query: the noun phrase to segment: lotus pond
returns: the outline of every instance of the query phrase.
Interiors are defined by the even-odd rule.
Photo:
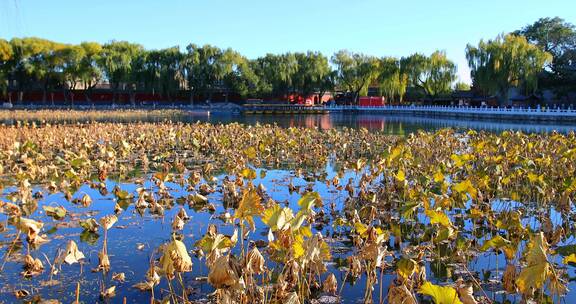
[[[269,125],[164,122],[121,123],[96,122],[67,124],[14,124],[0,126],[0,243],[2,248],[0,301],[9,303],[246,303],[568,303],[576,301],[575,269],[576,256],[574,199],[576,195],[576,135],[572,133],[525,134],[518,132],[494,133],[445,129],[399,136],[353,129],[286,128]]]

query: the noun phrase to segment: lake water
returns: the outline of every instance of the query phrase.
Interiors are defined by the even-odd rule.
[[[88,209],[67,202],[62,193],[48,194],[38,201],[39,209],[30,217],[45,222],[44,230],[52,241],[43,245],[41,251],[46,254],[46,259],[38,253],[46,268],[42,275],[29,279],[21,278],[22,264],[8,261],[0,275],[1,290],[0,301],[11,303],[19,301],[11,294],[14,289],[25,289],[46,299],[58,299],[64,303],[72,303],[77,281],[81,284],[80,299],[86,303],[100,302],[98,295],[103,285],[108,286],[117,285],[117,296],[106,302],[117,303],[125,296],[129,303],[147,303],[150,298],[150,293],[138,291],[130,286],[143,280],[151,259],[158,259],[158,254],[153,250],[170,240],[172,220],[180,207],[177,203],[172,209],[167,209],[163,217],[145,212],[141,215],[131,202],[119,216],[119,221],[108,235],[108,248],[113,273],[124,272],[127,279],[125,283],[111,281],[111,273],[106,275],[91,271],[98,263],[98,252],[103,244],[103,237],[96,234],[84,234],[81,227],[65,225],[39,211],[43,205],[62,205],[75,217],[85,217],[88,213],[96,218],[113,213],[116,199],[111,192],[115,186],[134,194],[138,186],[134,183],[125,183],[108,180],[107,185],[108,195],[84,185],[74,195],[77,199],[87,192],[94,201]],[[276,124],[283,127],[301,127],[325,129],[346,127],[363,128],[388,134],[403,135],[420,130],[435,130],[448,127],[499,132],[507,130],[520,130],[526,132],[550,132],[555,130],[564,133],[573,131],[576,126],[564,125],[485,121],[469,121],[405,116],[336,114],[284,116],[280,115],[263,115],[193,114],[175,119],[188,122],[201,121],[215,123]],[[310,187],[321,194],[326,206],[334,203],[338,211],[343,208],[347,195],[345,190],[335,190],[319,180],[310,181],[288,170],[268,170],[262,175],[263,168],[258,168],[254,184],[262,184],[276,202],[286,202],[293,210],[298,210],[297,201],[301,195],[287,191],[290,181],[297,187]],[[216,208],[215,213],[198,212],[184,206],[192,219],[185,226],[183,233],[185,242],[189,250],[193,248],[193,243],[204,235],[209,223],[216,223],[223,234],[232,234],[233,227],[225,225],[213,217],[227,211],[221,204],[223,194],[216,192],[207,196]],[[75,240],[86,257],[83,267],[63,265],[61,271],[52,277],[58,284],[51,286],[44,286],[50,279],[47,260],[53,260],[59,248],[63,249],[69,239]],[[193,256],[193,271],[183,275],[187,286],[193,293],[192,299],[201,300],[214,290],[207,282],[198,279],[207,275],[208,271],[204,261]],[[338,269],[338,264],[350,254],[351,248],[341,239],[334,237],[330,242],[330,247],[339,249],[332,253],[334,261],[328,264],[328,270],[336,274],[339,285],[345,278],[345,272]],[[426,265],[429,280],[440,283],[452,281],[456,276],[450,266],[440,262],[428,261]],[[364,295],[365,284],[363,277],[356,281],[350,281],[345,284],[342,303],[359,303]],[[497,259],[494,254],[477,257],[473,271],[486,269],[492,271],[492,275],[501,272],[506,262],[501,254]],[[166,183],[175,201],[188,195],[188,191],[176,183]],[[266,240],[266,228],[259,220],[250,240]],[[392,271],[385,271],[381,282],[385,298],[387,289],[395,275]],[[503,303],[505,299],[513,302],[520,301],[518,297],[507,297],[501,293],[495,294],[488,290],[489,296]],[[13,238],[16,231],[9,229],[2,233],[1,240],[5,247]],[[156,289],[156,297],[161,298],[168,293],[166,280],[162,278],[162,282]],[[326,180],[333,179],[337,170],[328,165],[324,172]],[[352,179],[357,184],[361,176],[348,170],[342,180]],[[335,234],[331,226],[314,228],[328,236]],[[148,178],[144,186],[153,191],[159,190]],[[15,188],[6,188],[0,194],[0,199],[5,198]],[[572,280],[576,273],[572,266],[568,272]],[[378,291],[380,285],[376,285],[375,302],[379,302]],[[568,302],[576,299],[576,294],[569,293]],[[0,221],[7,221],[6,215],[0,215]],[[13,254],[26,252],[24,247]],[[166,118],[150,118],[146,120],[163,120]],[[143,248],[137,249],[137,244],[144,244]],[[221,182],[225,174],[217,176]]]
[[[214,112],[209,114],[201,111],[168,117],[171,121],[194,122],[198,121],[223,124],[235,122],[251,125],[260,124],[275,124],[282,127],[300,127],[326,129],[346,127],[351,128],[363,128],[372,131],[396,135],[405,135],[419,130],[430,131],[446,128],[483,130],[491,132],[502,132],[508,130],[521,131],[527,133],[546,133],[554,131],[565,133],[576,130],[576,124],[562,124],[550,122],[530,122],[494,120],[476,120],[430,117],[403,115],[375,114],[356,114],[336,113],[313,115],[248,115]],[[125,123],[137,121],[163,121],[168,118],[161,116],[149,116],[142,118],[99,118],[98,121],[109,121]],[[11,119],[4,119],[1,123],[14,124],[17,120]],[[48,120],[53,123],[58,123],[62,120]],[[85,119],[77,119],[83,122],[90,121]]]

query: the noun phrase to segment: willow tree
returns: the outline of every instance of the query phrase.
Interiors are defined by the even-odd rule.
[[[457,69],[455,64],[447,58],[445,52],[441,51],[437,51],[428,56],[417,53],[401,59],[401,65],[402,69],[408,76],[409,85],[422,89],[429,98],[434,99],[443,94],[450,93],[452,84],[456,79],[456,75]]]
[[[78,79],[82,84],[86,101],[91,101],[91,93],[95,86],[102,80],[103,72],[99,64],[102,57],[102,47],[99,43],[93,42],[83,42],[79,45],[83,50],[83,56],[80,61],[78,73],[79,71]]]
[[[8,41],[0,39],[0,96],[7,94],[8,82],[8,75],[10,71],[9,65],[13,55],[12,47]]]
[[[395,101],[397,100],[401,103],[406,92],[408,81],[408,75],[401,69],[400,60],[393,57],[385,57],[380,60],[380,72],[377,80],[381,96],[385,96],[387,101]]]
[[[552,56],[535,45],[529,43],[525,37],[509,34],[487,41],[481,40],[477,46],[468,45],[466,49],[466,55],[469,64],[474,85],[486,94],[494,94],[498,95],[502,102],[508,102],[508,93],[510,88],[515,87],[523,88],[526,94],[534,93],[538,87],[538,74],[543,70],[544,66],[552,60]]]
[[[293,77],[293,83],[297,92],[303,96],[309,96],[310,94],[318,92],[320,102],[330,85],[326,81],[330,79],[330,75],[331,71],[328,60],[322,53],[309,51],[306,53],[294,53],[297,61],[297,71]]]
[[[187,48],[186,63],[186,72],[190,94],[190,103],[193,104],[194,100],[194,96],[196,92],[208,94],[210,100],[217,86],[232,69],[233,63],[232,63],[234,55],[230,49],[224,51],[219,48],[209,45],[205,45],[201,47],[191,43]]]
[[[341,50],[332,56],[332,62],[337,68],[337,82],[340,87],[352,94],[353,98],[354,104],[358,104],[358,99],[361,94],[367,93],[368,87],[379,75],[380,61],[375,57],[357,53],[353,53],[346,50]]]
[[[257,58],[253,64],[253,68],[255,72],[261,80],[261,88],[268,91],[271,94],[275,96],[286,96],[295,91],[297,78],[296,76],[299,69],[299,63],[295,53],[286,53],[280,55],[268,54],[263,57]]]
[[[124,90],[128,87],[131,93],[135,90],[134,76],[135,74],[133,68],[136,61],[142,54],[144,50],[142,46],[124,41],[113,41],[104,45],[102,50],[100,62],[103,70],[114,91],[113,99],[114,103],[117,99],[117,94],[120,89]],[[135,101],[131,95],[131,104],[135,106]]]

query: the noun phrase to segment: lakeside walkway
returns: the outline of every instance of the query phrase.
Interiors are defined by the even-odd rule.
[[[548,108],[544,109],[538,108],[534,109],[528,108],[482,107],[456,106],[381,106],[377,107],[361,106],[330,106],[326,108],[333,112],[353,112],[367,114],[406,114],[418,116],[430,116],[464,118],[487,119],[505,119],[522,120],[547,121],[576,122],[576,109],[556,109]]]

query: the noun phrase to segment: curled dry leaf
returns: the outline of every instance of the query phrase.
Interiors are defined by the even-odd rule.
[[[391,285],[388,292],[388,304],[416,304],[418,303],[412,292],[403,284],[397,286]]]
[[[329,293],[336,295],[337,289],[338,288],[336,276],[332,273],[325,279],[325,280],[323,283],[323,291]]]
[[[121,283],[125,282],[126,278],[125,273],[123,272],[119,273],[114,273],[112,276],[112,280],[113,280],[117,281]]]
[[[109,215],[102,217],[99,221],[102,227],[106,230],[110,229],[118,220],[119,219],[115,216],[117,215]]]
[[[81,260],[85,258],[84,254],[79,250],[77,245],[73,240],[69,240],[67,244],[66,250],[59,255],[56,260],[57,264],[61,264],[65,262],[66,264],[71,265],[75,263],[77,263]]]
[[[95,233],[99,230],[98,229],[100,226],[97,221],[93,218],[88,218],[90,219],[84,220],[79,222],[80,226],[86,230],[87,231]]]
[[[44,267],[40,259],[36,258],[34,258],[30,255],[29,254],[25,256],[24,261],[24,272],[21,273],[25,277],[30,277],[38,275],[42,273],[44,269]]]
[[[116,286],[111,286],[100,293],[100,296],[103,298],[110,298],[115,296],[116,294]]]
[[[174,238],[169,244],[164,246],[163,250],[163,254],[160,260],[161,269],[168,279],[173,279],[175,272],[187,272],[191,271],[192,267],[192,263],[191,259],[183,242]]]
[[[215,262],[210,270],[208,278],[208,282],[216,288],[226,288],[240,285],[240,277],[232,267],[230,263],[229,256],[220,256]]]
[[[248,254],[246,258],[246,271],[249,273],[258,274],[256,275],[262,274],[265,270],[265,260],[261,253],[260,252],[257,247],[254,247]]]

